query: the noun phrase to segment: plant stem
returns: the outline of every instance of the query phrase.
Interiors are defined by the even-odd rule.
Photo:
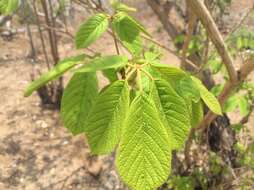
[[[147,76],[152,80],[154,80],[153,76],[145,70],[141,68],[140,70]]]
[[[115,46],[117,54],[118,55],[120,55],[120,53],[118,45],[116,36],[114,30],[112,30],[112,35],[113,33],[112,37],[113,36]]]
[[[137,81],[139,88],[140,91],[143,92],[143,88],[141,76],[141,71],[138,67],[137,72]]]
[[[133,69],[127,74],[126,79],[127,80],[136,72],[136,68],[134,69]]]

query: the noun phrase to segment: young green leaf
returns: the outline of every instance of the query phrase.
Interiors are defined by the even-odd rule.
[[[212,93],[217,97],[219,96],[219,95],[222,91],[224,87],[224,84],[220,84],[213,86],[214,87],[210,90],[211,92]]]
[[[149,36],[151,35],[146,31],[145,27],[133,18],[124,12],[118,12],[114,17],[112,24],[113,24],[113,28],[114,30],[122,41],[126,41],[130,43],[138,36],[140,32],[141,32]]]
[[[212,93],[207,90],[207,89],[198,78],[194,77],[191,77],[192,79],[195,83],[200,92],[201,97],[203,101],[204,101],[211,111],[219,115],[222,115],[222,112],[220,104],[216,98]]]
[[[223,107],[223,111],[226,112],[230,112],[234,111],[237,107],[239,103],[239,96],[237,95],[233,95],[229,97],[225,103]]]
[[[239,99],[239,107],[241,116],[244,117],[249,114],[250,110],[250,103],[249,105],[248,101],[245,96],[241,96]]]
[[[161,185],[167,178],[171,169],[171,144],[167,132],[160,119],[154,104],[150,98],[143,94],[141,94],[134,99],[131,105],[124,127],[119,147],[117,151],[116,160],[116,165],[120,175],[124,181],[128,184],[130,188],[137,190],[150,190],[155,189]]]
[[[61,61],[52,69],[48,72],[44,74],[38,79],[34,81],[29,85],[24,94],[25,97],[29,96],[36,90],[44,85],[48,82],[59,77],[67,71],[83,61],[84,61],[85,57],[84,55],[79,55],[79,56],[67,58]]]
[[[66,128],[67,128],[75,135],[84,132],[83,129],[84,122],[86,119],[94,101],[98,93],[98,87],[96,75],[95,73],[76,73],[71,79],[64,91],[64,92],[61,103],[61,116],[64,124]]]
[[[151,63],[150,63],[152,68],[159,72],[163,78],[169,82],[169,83],[175,87],[177,81],[180,81],[182,78],[187,76],[187,73],[186,73],[182,70],[176,67],[170,66],[165,64],[157,63],[153,63],[155,62]]]
[[[118,68],[123,67],[128,63],[128,59],[126,56],[112,55],[114,56],[109,56],[99,57],[95,58],[88,63],[83,66],[75,71],[78,72],[95,72],[99,70],[115,69]]]
[[[117,71],[114,69],[105,69],[107,70],[103,70],[102,73],[109,81],[110,83],[111,81],[111,83],[116,81],[117,79],[118,81]]]
[[[142,83],[143,89],[145,92],[149,92],[151,87],[151,77],[155,78],[158,77],[157,73],[149,66],[151,65],[146,65],[142,67],[141,77],[141,81]]]
[[[190,76],[185,76],[187,77],[183,77],[177,84],[177,86],[176,88],[178,93],[185,99],[191,100],[195,102],[198,102],[200,99],[200,94],[199,89],[198,89],[193,81]]]
[[[106,14],[100,13],[89,18],[86,22],[81,25],[76,35],[75,39],[75,43],[77,48],[85,48],[87,47],[98,39],[106,30],[108,26],[108,17]]]
[[[123,44],[134,57],[139,55],[141,54],[143,49],[142,44],[143,46],[142,41],[140,36],[136,36],[136,38],[131,42],[133,43],[129,43],[125,41],[122,42]]]
[[[96,154],[104,154],[112,152],[119,141],[121,133],[122,125],[125,119],[126,114],[128,110],[129,102],[129,91],[127,82],[119,80],[113,83],[100,93],[96,99],[94,104],[83,127],[88,139],[88,142],[93,153]]]
[[[136,25],[130,18],[126,13],[120,12],[114,16],[112,24],[113,28],[113,29],[116,33],[120,39],[120,40],[125,42],[132,43],[136,38],[139,35],[140,31],[139,29]]]
[[[203,109],[203,105],[202,101],[198,101],[197,103],[193,102],[192,101],[192,105],[191,108],[192,106],[191,122],[192,127],[196,127],[201,121],[203,119],[204,113]]]
[[[112,3],[112,7],[117,11],[128,12],[134,12],[137,10],[135,8],[131,7],[129,7],[129,6],[125,4],[120,2],[118,0]]]
[[[161,54],[157,52],[153,52],[149,51],[147,52],[145,52],[144,55],[145,58],[148,63],[155,63],[153,64],[157,65],[155,64],[159,62],[159,57],[160,59]]]
[[[1,0],[0,3],[0,13],[4,14],[5,15],[9,15],[13,13],[18,8],[19,4],[19,0]]]
[[[183,98],[179,96],[166,80],[160,79],[156,79],[152,88],[152,95],[155,102],[157,106],[158,110],[161,110],[161,114],[165,115],[166,121],[167,119],[167,125],[165,126],[170,128],[173,134],[175,142],[175,144],[173,148],[177,149],[181,148],[185,141],[187,136],[188,136],[191,126],[190,125],[190,121],[188,108]]]

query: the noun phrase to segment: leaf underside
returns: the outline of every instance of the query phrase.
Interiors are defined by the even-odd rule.
[[[155,102],[159,111],[164,117],[164,123],[166,128],[170,127],[170,131],[173,133],[174,143],[174,149],[178,149],[182,147],[189,133],[191,127],[190,124],[190,120],[189,115],[188,108],[183,98],[178,95],[168,82],[162,79],[158,79],[154,81],[154,82],[152,90],[152,95]]]
[[[154,104],[146,95],[141,95],[136,97],[132,103],[124,128],[123,134],[116,156],[116,165],[121,177],[132,189],[139,190],[150,190],[159,187],[167,178],[171,169],[171,146],[169,137],[165,128],[161,122],[158,113]]]
[[[27,88],[24,94],[25,97],[29,96],[36,90],[44,85],[50,81],[55,79],[59,77],[67,71],[72,68],[78,64],[82,61],[84,61],[85,57],[84,55],[78,55],[80,56],[72,57],[64,59],[58,63],[55,67],[48,72],[44,74],[38,79],[32,82]]]
[[[77,48],[85,48],[87,47],[97,40],[106,30],[108,26],[108,20],[107,15],[103,14],[104,13],[99,13],[89,18],[86,22],[81,25],[75,37],[75,43]]]
[[[128,112],[129,100],[129,92],[127,84],[125,81],[120,80],[113,83],[100,93],[96,99],[93,107],[88,116],[87,120],[84,125],[84,130],[88,139],[88,142],[92,151],[92,153],[97,154],[104,154],[112,152],[119,141],[122,125],[124,121],[127,110]]]
[[[83,129],[84,121],[85,121],[92,106],[93,102],[96,97],[98,93],[98,87],[96,75],[95,73],[76,73],[71,79],[64,91],[64,92],[61,103],[61,116],[65,127],[69,129],[74,135],[84,132]]]

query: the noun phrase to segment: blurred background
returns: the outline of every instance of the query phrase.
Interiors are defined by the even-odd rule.
[[[121,182],[114,167],[114,156],[91,156],[84,135],[73,136],[64,128],[59,117],[59,107],[64,87],[70,78],[69,74],[41,88],[29,98],[23,98],[23,92],[27,85],[42,73],[50,69],[61,59],[84,51],[90,54],[101,52],[105,54],[115,54],[114,43],[110,35],[106,33],[90,47],[84,50],[76,50],[73,42],[75,34],[81,24],[93,13],[103,11],[112,12],[109,1],[105,0],[14,0],[9,4],[9,0],[0,0],[0,74],[0,190],[63,190],[67,189],[84,190],[121,190],[128,189]],[[228,103],[227,116],[218,119],[213,125],[220,125],[220,131],[213,131],[211,126],[208,136],[205,142],[196,137],[201,143],[192,147],[192,154],[193,162],[190,168],[183,164],[183,153],[174,154],[174,173],[161,189],[254,189],[253,173],[254,165],[254,147],[253,143],[254,119],[252,112],[253,102],[253,97],[249,96],[247,114],[241,114],[236,103]],[[138,10],[131,14],[143,24],[158,42],[178,52],[180,51],[188,20],[185,2],[181,0],[127,0],[122,1]],[[254,0],[207,0],[206,2],[223,36],[229,40],[232,56],[237,60],[235,64],[236,68],[240,66],[246,55],[254,51]],[[205,44],[210,42],[203,35],[204,31],[199,23],[192,41],[189,56],[198,66],[202,62],[207,63],[203,70],[203,78],[208,88],[213,89],[215,95],[221,86],[216,84],[223,83],[223,71],[220,60],[215,57],[204,60]],[[163,55],[162,59],[164,63],[179,66],[181,61],[173,54],[162,49]],[[245,94],[241,91],[230,100],[232,101]],[[100,79],[103,85],[107,84],[107,80],[101,76]],[[194,56],[198,53],[202,55],[200,61]],[[248,83],[253,84],[253,73]],[[210,51],[214,47],[210,46],[206,51]],[[5,12],[1,9],[5,6]]]

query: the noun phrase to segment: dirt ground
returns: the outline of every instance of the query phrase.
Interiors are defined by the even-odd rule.
[[[24,90],[30,80],[30,74],[34,64],[27,58],[29,54],[29,46],[27,38],[22,34],[14,36],[13,41],[6,41],[0,38],[0,140],[0,190],[64,190],[68,189],[97,190],[122,190],[126,188],[121,184],[113,165],[113,156],[103,156],[99,157],[91,156],[87,145],[85,139],[82,135],[73,137],[63,126],[59,118],[59,112],[41,108],[39,100],[35,92],[30,98],[23,98]],[[141,20],[155,36],[156,39],[167,44],[168,40],[166,33],[162,31],[157,31],[160,25],[156,17],[147,6],[138,13]],[[235,17],[239,18],[244,10],[250,6],[253,0],[235,0],[232,7]],[[112,53],[114,48],[106,35],[93,46],[98,51],[106,51],[106,54]],[[72,47],[71,43],[61,45],[60,51],[62,57],[72,54]],[[167,54],[165,61],[171,64],[178,64],[179,61],[174,56]],[[253,117],[251,123],[254,123]]]

